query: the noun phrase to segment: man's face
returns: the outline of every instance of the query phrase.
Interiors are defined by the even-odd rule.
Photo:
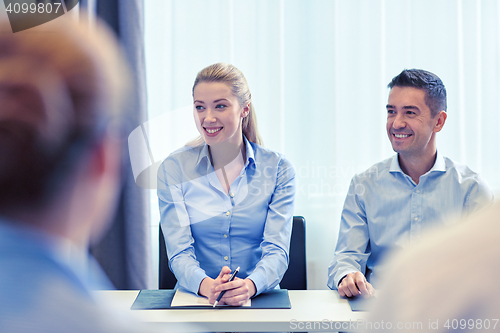
[[[431,155],[435,153],[435,147],[433,143],[434,134],[440,130],[443,125],[436,127],[441,114],[431,117],[431,112],[425,101],[425,91],[423,90],[411,87],[400,87],[396,86],[391,89],[388,100],[387,111],[387,132],[394,151],[407,158]]]

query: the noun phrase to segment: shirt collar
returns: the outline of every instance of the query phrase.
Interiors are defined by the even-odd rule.
[[[390,167],[389,172],[397,172],[404,173],[401,168],[399,164],[398,157],[399,154],[395,154],[392,159]]]
[[[255,163],[255,159],[254,150],[251,144],[248,140],[245,135],[243,135],[243,139],[245,144],[246,150],[246,158],[245,167],[249,165],[251,162]]]
[[[246,151],[246,156],[245,167],[248,166],[251,162],[255,163],[255,157],[254,150],[251,144],[248,140],[244,134],[243,136],[243,140],[245,145]],[[209,155],[208,144],[204,143],[200,151],[196,164],[197,166],[201,164],[204,159],[208,170],[211,166]]]
[[[196,166],[200,165],[203,160],[205,160],[207,165],[210,165],[209,153],[208,148],[208,146],[205,142],[202,146],[196,162]]]
[[[433,166],[426,174],[436,171],[437,172],[444,172],[446,171],[446,167],[444,158],[440,153],[438,150],[435,162]],[[397,154],[393,156],[390,167],[389,172],[399,172],[404,173],[401,168],[399,164],[398,155],[400,154]]]
[[[444,158],[439,152],[438,150],[436,160],[433,166],[429,172],[437,171],[441,172],[445,172],[446,170],[446,166]]]

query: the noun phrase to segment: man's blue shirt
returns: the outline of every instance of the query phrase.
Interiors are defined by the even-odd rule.
[[[454,162],[448,158],[441,156],[438,151],[434,166],[425,174],[421,176],[418,185],[401,170],[397,155],[374,165],[366,171],[353,177],[342,212],[340,230],[334,258],[328,269],[328,286],[332,289],[336,289],[340,281],[345,275],[359,271],[365,274],[367,268],[371,271],[370,282],[376,285],[380,261],[388,249],[408,247],[417,240],[424,231],[432,227],[452,221],[454,217],[467,215],[481,208],[493,200],[493,194],[484,180],[466,166]]]
[[[0,217],[0,332],[107,332],[128,331],[126,326],[115,321],[123,317],[114,317],[90,291],[94,289],[114,289],[94,258],[90,256],[86,250],[75,247],[67,241],[32,226]]]
[[[158,194],[162,228],[165,238],[170,267],[177,279],[179,286],[194,293],[198,292],[201,281],[206,277],[217,278],[223,266],[229,266],[233,270],[241,266],[238,278],[249,278],[254,282],[258,294],[274,288],[278,285],[288,266],[288,256],[294,207],[295,185],[295,172],[292,164],[281,155],[244,139],[246,148],[246,161],[241,173],[230,186],[229,195],[224,191],[209,159],[208,146],[185,147],[171,154],[161,165],[158,172]]]

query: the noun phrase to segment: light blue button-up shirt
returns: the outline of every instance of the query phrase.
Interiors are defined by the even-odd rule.
[[[47,233],[41,228],[30,226],[26,223],[0,218],[0,332],[118,332],[130,332],[135,327],[133,322],[125,324],[126,319],[108,311],[90,290],[95,289],[114,289],[112,285],[93,257],[84,249],[74,247],[66,240]]]
[[[246,149],[246,161],[241,173],[232,183],[228,194],[224,191],[209,159],[208,146],[185,147],[171,154],[160,166],[158,174],[158,194],[162,229],[164,233],[170,268],[175,274],[179,286],[194,293],[198,292],[200,284],[205,277],[217,278],[223,266],[229,266],[232,270],[241,267],[238,277],[251,279],[254,283],[258,294],[274,288],[278,285],[288,266],[288,257],[295,197],[295,171],[292,165],[284,156],[253,143],[244,138]]]
[[[398,161],[398,155],[374,165],[366,171],[353,177],[345,202],[342,214],[338,240],[334,258],[328,269],[328,286],[332,289],[336,289],[340,281],[345,275],[359,271],[365,274],[367,267],[371,272],[369,279],[376,289],[380,262],[387,250],[394,248],[407,248],[419,238],[424,231],[434,226],[455,222],[454,217],[461,217],[481,208],[493,200],[492,192],[484,180],[466,166],[442,156],[438,152],[434,166],[425,174],[420,177],[418,185],[402,171]]]

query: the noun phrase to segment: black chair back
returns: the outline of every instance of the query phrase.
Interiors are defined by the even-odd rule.
[[[307,290],[307,275],[306,252],[306,240],[305,219],[301,216],[294,216],[292,229],[291,240],[289,255],[289,266],[280,284],[281,289],[298,290]],[[161,226],[160,224],[159,233],[159,289],[173,289],[177,281],[174,275],[170,270],[168,263],[168,259],[166,251],[166,247]]]
[[[177,281],[174,274],[170,270],[168,262],[168,258],[166,250],[166,246],[162,229],[160,223],[159,232],[159,289],[174,289],[175,285],[176,285]]]
[[[289,266],[282,279],[279,286],[283,289],[294,290],[307,290],[307,273],[306,250],[306,229],[304,216],[294,216],[289,254]]]

